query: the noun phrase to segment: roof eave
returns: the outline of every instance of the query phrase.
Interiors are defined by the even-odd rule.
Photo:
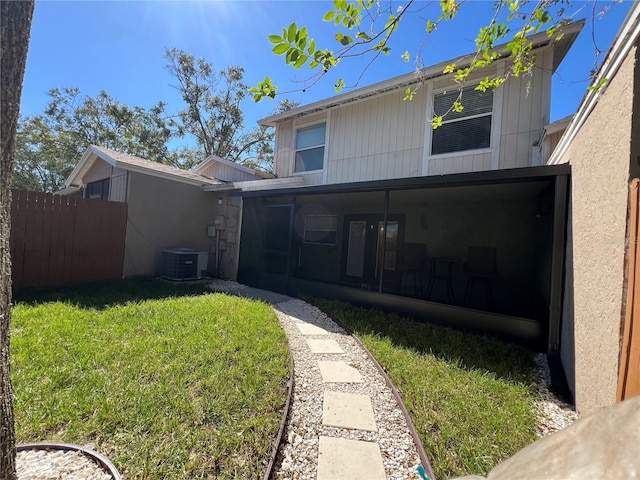
[[[448,65],[455,61],[461,68],[475,56],[475,51],[455,59],[451,59],[423,69],[418,72],[413,72],[402,75],[339,95],[315,102],[311,104],[266,117],[257,122],[262,126],[275,126],[279,123],[298,117],[329,109],[338,106],[355,101],[408,87],[417,83],[444,76],[443,70]],[[559,40],[555,40],[545,31],[530,37],[534,49],[548,47],[553,41],[558,50],[554,54],[553,70],[555,71],[584,26],[586,20],[582,19],[564,26],[561,31],[562,36]],[[505,52],[506,43],[495,47],[493,50],[499,52]]]
[[[163,172],[127,163],[117,162],[115,166],[131,172],[139,173],[182,183],[203,187],[209,185],[217,185],[215,183],[193,179],[171,174],[172,173]],[[203,177],[204,180],[207,177]]]
[[[592,84],[597,85],[604,79],[611,81],[634,44],[640,42],[640,2],[635,2],[630,9],[614,39],[600,68]],[[605,84],[604,88],[588,90],[583,97],[576,112],[555,149],[552,153],[547,163],[551,165],[560,163],[564,155],[598,102],[601,95],[606,91],[607,87]]]
[[[102,158],[98,153],[102,153],[91,145],[85,150],[79,162],[76,165],[64,183],[67,188],[72,187],[80,188],[82,184],[75,183],[78,178],[81,178],[84,173],[90,168],[97,157]],[[110,157],[107,159],[102,159],[115,166],[115,160]]]

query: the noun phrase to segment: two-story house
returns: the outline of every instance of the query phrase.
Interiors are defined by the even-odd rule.
[[[561,361],[580,413],[588,413],[638,392],[639,350],[638,328],[633,330],[640,273],[638,256],[639,167],[640,7],[633,5],[597,78],[607,79],[606,89],[588,92],[575,116],[549,124],[552,75],[584,25],[582,21],[570,24],[556,41],[543,33],[532,37],[537,63],[529,76],[511,78],[497,91],[481,93],[472,89],[479,78],[506,70],[508,58],[469,80],[462,96],[464,111],[445,117],[442,127],[431,129],[430,118],[448,109],[459,88],[442,69],[451,62],[463,67],[471,55],[408,74],[263,119],[260,124],[276,127],[275,179],[213,157],[188,173],[91,146],[68,182],[89,196],[99,195],[129,203],[127,275],[158,273],[162,248],[191,247],[209,252],[209,272],[256,287],[294,294],[315,294],[383,308],[430,321],[511,337],[536,347]],[[420,87],[412,102],[403,100],[406,88]]]
[[[293,294],[317,294],[387,308],[450,325],[501,334],[552,350],[558,348],[568,166],[544,166],[553,135],[545,135],[549,122],[552,75],[581,30],[584,22],[569,24],[558,41],[543,33],[532,37],[536,59],[531,75],[509,78],[501,88],[483,93],[474,89],[481,78],[505,72],[509,59],[503,59],[469,79],[462,94],[463,112],[447,114],[440,128],[431,128],[431,116],[446,113],[458,96],[458,85],[442,71],[450,61],[337,96],[265,118],[259,124],[276,127],[275,173],[279,181],[297,182],[292,186],[270,186],[271,179],[263,182],[260,190],[240,190],[230,194],[242,197],[242,224],[237,279],[246,284]],[[404,102],[405,89],[420,86],[413,100]],[[461,67],[472,55],[454,60]]]

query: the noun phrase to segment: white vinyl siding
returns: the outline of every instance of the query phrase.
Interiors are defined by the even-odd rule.
[[[122,173],[111,177],[111,182],[109,194],[109,200],[117,202],[126,202],[126,201],[127,172]]]
[[[104,179],[111,176],[113,168],[110,164],[106,162],[101,160],[97,160],[89,169],[86,174],[83,175],[82,180],[85,185],[96,181]]]
[[[98,197],[95,187],[88,188],[88,185],[99,181],[110,180],[106,195],[103,199],[106,200],[120,202],[126,202],[127,171],[121,168],[114,167],[107,163],[98,159],[95,163],[83,177],[83,182],[87,188],[86,196],[92,195]],[[101,192],[100,197],[103,196]]]
[[[500,139],[500,146],[499,169],[514,168],[533,165],[532,152],[532,147],[539,139],[544,126],[549,123],[553,48],[538,52],[536,64],[531,75],[517,78],[511,78],[503,85],[502,124]]]
[[[431,155],[433,130],[429,122],[433,111],[434,95],[446,91],[452,92],[458,86],[448,77],[439,77],[421,86],[412,101],[403,101],[404,90],[378,95],[284,122],[278,125],[276,136],[275,172],[280,178],[294,175],[295,144],[296,130],[322,122],[326,122],[325,166],[322,171],[304,173],[304,185],[329,184],[469,172],[529,166],[533,164],[532,147],[539,138],[543,126],[549,123],[551,78],[553,54],[553,47],[537,51],[537,60],[531,76],[512,77],[498,90],[493,93],[492,111],[478,114],[491,117],[491,147]],[[480,79],[494,74],[507,67],[505,59],[492,70],[484,70],[473,75],[467,81],[471,91]],[[463,98],[463,115],[468,115],[471,103]]]
[[[255,175],[241,170],[230,165],[224,165],[226,164],[216,162],[210,165],[199,174],[207,177],[229,182],[236,182],[256,180],[259,178]]]
[[[291,176],[293,172],[294,142],[294,133],[293,120],[280,124],[276,130],[275,150],[274,161],[274,172],[276,176],[282,178]]]
[[[326,183],[341,183],[417,176],[420,175],[424,142],[425,100],[418,96],[412,101],[403,101],[404,94],[399,91],[390,94],[375,97],[338,108],[332,111],[327,146],[327,167]]]

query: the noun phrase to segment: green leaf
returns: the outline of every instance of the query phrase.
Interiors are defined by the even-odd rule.
[[[431,121],[432,128],[435,129],[441,126],[442,126],[442,116],[434,116]]]
[[[410,60],[410,55],[407,49],[401,56],[401,57],[405,62],[409,62]]]
[[[596,91],[598,94],[602,88],[608,82],[608,78],[602,78],[600,81],[591,85],[586,89],[589,91]]]
[[[429,20],[428,19],[426,26],[426,30],[429,34],[430,33],[437,28],[437,24]]]
[[[307,62],[308,58],[306,55],[303,54],[302,53],[294,64],[294,68],[298,69],[299,68]]]
[[[403,99],[405,101],[409,101],[413,100],[413,95],[414,93],[410,87],[407,87],[405,91],[405,95]]]
[[[296,34],[297,30],[297,26],[296,23],[292,23],[288,28],[287,34],[287,38],[290,43],[294,43],[295,41]]]
[[[281,55],[287,52],[290,48],[289,44],[285,43],[281,43],[272,48],[272,52],[278,55]]]
[[[450,20],[454,18],[459,8],[459,4],[457,0],[440,0],[440,5],[443,13],[440,18],[443,19]]]
[[[446,74],[454,72],[456,68],[456,64],[454,63],[455,64],[450,64],[445,67],[443,71],[443,74]]]
[[[340,92],[344,87],[345,86],[344,81],[341,77],[336,83],[334,86],[336,92]]]
[[[332,21],[335,17],[336,16],[336,12],[334,11],[327,11],[323,17],[323,21],[330,22],[328,21]]]
[[[356,34],[356,38],[369,41],[371,38],[367,33],[363,32],[359,32]]]
[[[459,101],[455,101],[452,107],[452,110],[457,113],[459,113],[463,111],[464,107]]]
[[[470,68],[466,68],[462,69],[458,69],[454,76],[454,80],[457,82],[462,82],[467,78],[470,73]]]
[[[297,61],[299,57],[299,51],[294,49],[289,49],[291,50],[287,53],[287,57],[288,63],[293,63]]]
[[[340,41],[341,44],[345,46],[349,45],[349,44],[353,43],[353,39],[352,37],[347,35],[343,35]]]
[[[277,35],[269,35],[268,37],[271,43],[282,43],[284,40],[281,36]]]

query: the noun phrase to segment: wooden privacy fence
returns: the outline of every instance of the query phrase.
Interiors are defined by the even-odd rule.
[[[17,190],[12,190],[11,225],[11,236],[10,243],[12,262],[12,277],[14,290],[67,285],[122,278],[127,210],[127,204]]]
[[[617,402],[640,394],[640,319],[640,270],[640,179],[633,179],[631,183],[628,225],[629,243],[627,247],[628,280],[626,309],[622,333],[622,341],[620,357],[617,396]]]

